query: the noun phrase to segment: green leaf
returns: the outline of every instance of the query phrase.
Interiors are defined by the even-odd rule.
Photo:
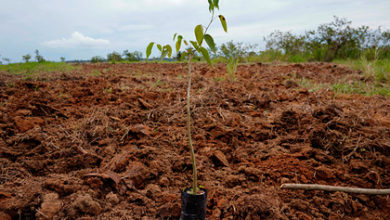
[[[147,47],[146,52],[146,54],[147,60],[151,54],[153,45],[154,45],[154,42],[153,42],[149,43],[149,45]]]
[[[185,40],[183,41],[186,46],[188,46],[189,45],[187,41]]]
[[[219,5],[217,4],[219,4],[219,0],[213,0],[214,7],[219,9]]]
[[[200,46],[202,45],[203,37],[203,26],[201,25],[197,25],[195,28],[194,32],[195,32],[196,39],[198,43],[199,47]]]
[[[176,46],[176,53],[178,53],[181,47],[181,43],[183,38],[180,34],[177,39]]]
[[[206,48],[202,47],[199,48],[199,49],[201,53],[208,63],[208,64],[212,66],[211,60],[208,52]]]
[[[209,4],[209,10],[210,12],[214,10],[214,5],[213,0],[208,0]]]
[[[161,53],[162,51],[162,46],[159,44],[157,44],[157,48],[158,48]]]
[[[177,33],[175,33],[173,37],[173,40],[174,42],[177,35]]]
[[[171,58],[172,54],[172,47],[171,46],[167,44],[167,45],[164,46],[164,51],[166,51],[169,58]]]
[[[199,50],[199,46],[198,46],[197,42],[193,41],[190,41],[190,42],[196,50],[200,52]]]
[[[210,49],[214,52],[216,51],[216,46],[214,41],[211,35],[207,34],[203,36],[205,37],[204,38]]]
[[[219,18],[223,27],[224,31],[227,32],[227,25],[225,17],[223,15],[219,15]]]

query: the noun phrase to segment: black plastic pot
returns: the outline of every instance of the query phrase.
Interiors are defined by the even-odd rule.
[[[207,193],[207,190],[203,189],[199,189],[199,191],[203,193],[196,195],[191,194],[187,192],[191,188],[187,188],[181,192],[181,198],[182,208],[181,213],[180,220],[204,220],[206,216]]]

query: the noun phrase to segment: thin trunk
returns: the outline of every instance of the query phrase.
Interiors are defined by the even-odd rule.
[[[191,135],[191,112],[190,108],[191,88],[191,64],[192,56],[190,53],[188,63],[189,67],[188,68],[188,79],[187,98],[187,124],[188,136],[188,140],[190,148],[191,156],[193,171],[193,189],[192,191],[196,196],[198,187],[197,186],[197,171],[195,157],[194,149],[193,147]]]

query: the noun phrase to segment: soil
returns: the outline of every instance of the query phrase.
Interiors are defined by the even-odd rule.
[[[33,79],[1,72],[0,78],[0,219],[177,219],[180,214],[180,190],[190,186],[192,173],[186,133],[186,64],[86,64],[73,72],[42,74]],[[390,196],[351,194],[335,192],[292,190],[279,189],[282,183],[307,183],[383,189],[390,187],[390,99],[381,96],[343,95],[325,89],[312,91],[302,87],[297,79],[306,78],[318,83],[331,83],[343,78],[359,78],[360,73],[347,68],[327,63],[276,65],[258,63],[238,66],[236,82],[224,80],[225,66],[219,63],[213,70],[204,64],[195,64],[192,91],[192,129],[200,182],[208,191],[207,215],[209,219],[390,219]]]

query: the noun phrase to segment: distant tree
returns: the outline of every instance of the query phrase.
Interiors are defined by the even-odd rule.
[[[61,62],[65,62],[65,57],[60,57]]]
[[[91,58],[91,63],[100,63],[105,61],[105,59],[103,57],[99,56],[95,56]]]
[[[8,58],[2,58],[3,61],[8,63],[9,64],[11,60]]]
[[[31,55],[29,54],[27,54],[23,56],[23,59],[27,64],[31,58]]]
[[[44,60],[43,56],[40,55],[39,50],[35,50],[35,55],[36,53],[35,57],[36,61],[40,63],[45,62],[45,58]]]
[[[218,55],[224,57],[228,59],[237,59],[241,62],[245,61],[245,57],[247,57],[250,51],[257,47],[257,45],[253,45],[251,44],[245,45],[241,42],[237,42],[229,41],[229,42],[222,44],[219,48]]]
[[[118,62],[122,60],[122,59],[121,55],[117,52],[113,51],[113,52],[108,54],[107,56],[107,60],[112,63]]]
[[[304,35],[300,35],[298,36],[294,35],[290,32],[282,32],[277,30],[277,31],[272,32],[268,37],[264,38],[266,42],[266,46],[267,50],[282,50],[283,53],[289,55],[295,55],[303,52],[305,49],[306,44],[305,43],[306,36]]]
[[[131,52],[128,51],[130,50],[124,50],[123,52],[123,56],[125,60],[132,61],[140,61],[142,58],[142,52],[137,51]]]

